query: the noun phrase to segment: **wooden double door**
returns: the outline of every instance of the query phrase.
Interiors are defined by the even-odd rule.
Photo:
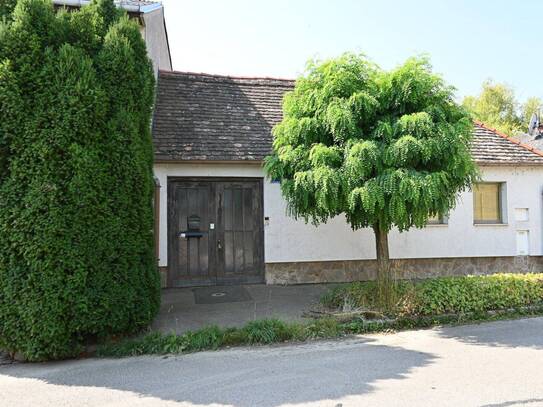
[[[197,179],[175,178],[168,181],[168,233],[169,237],[168,250],[168,286],[172,287],[206,285],[220,285],[264,282],[263,207],[263,179],[213,179],[205,178]]]

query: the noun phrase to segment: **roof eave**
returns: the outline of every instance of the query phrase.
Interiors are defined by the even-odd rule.
[[[141,5],[119,4],[117,3],[115,4],[121,7],[128,12],[133,13],[145,14],[162,8],[162,4],[158,3],[154,3],[146,5]],[[91,0],[52,0],[53,4],[57,6],[76,7],[80,7],[85,6],[90,4]]]
[[[541,162],[519,161],[510,162],[498,161],[485,161],[475,160],[476,164],[480,166],[500,166],[513,167],[511,166],[519,167],[530,166],[528,167],[543,166],[543,161]]]
[[[514,144],[515,144],[527,150],[540,157],[543,157],[543,152],[534,147],[521,142],[512,138],[506,134],[494,128],[489,127],[482,122],[478,120],[474,120],[474,123],[479,126],[492,132]]]
[[[229,164],[233,165],[238,164],[261,165],[265,162],[262,160],[247,160],[249,159],[241,160],[224,160],[202,159],[191,159],[169,158],[155,158],[154,163],[157,164],[207,164],[211,165],[216,164]]]

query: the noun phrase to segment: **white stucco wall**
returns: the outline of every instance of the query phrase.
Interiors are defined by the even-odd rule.
[[[147,50],[149,57],[152,61],[154,70],[156,76],[159,70],[164,70],[171,71],[172,69],[169,47],[164,18],[164,8],[160,7],[160,8],[151,12],[143,14],[144,24],[141,28],[142,34],[146,43]]]
[[[466,192],[461,195],[456,208],[450,213],[447,225],[434,225],[401,233],[392,230],[389,241],[392,258],[402,258],[516,256],[516,230],[529,230],[530,255],[543,255],[542,218],[543,167],[481,167],[484,181],[505,182],[507,191],[507,223],[503,225],[473,225],[473,201],[471,192]],[[375,258],[374,237],[370,229],[352,231],[341,216],[318,227],[291,219],[285,213],[285,203],[281,196],[279,184],[264,182],[264,216],[270,218],[265,227],[265,259],[266,263],[283,262],[369,259]],[[167,266],[167,176],[218,177],[264,177],[260,166],[252,164],[155,164],[155,173],[161,184],[160,217],[160,266]],[[517,222],[515,218],[515,208],[529,208],[529,221]]]

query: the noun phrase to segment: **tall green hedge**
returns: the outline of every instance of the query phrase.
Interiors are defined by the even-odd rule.
[[[87,341],[108,335],[133,332],[147,325],[157,312],[160,300],[160,284],[154,256],[152,206],[153,186],[150,123],[154,92],[154,75],[137,25],[115,7],[112,0],[96,0],[80,11],[55,13],[51,0],[19,0],[12,15],[0,28],[0,348],[20,353],[29,360],[57,359],[76,355]]]

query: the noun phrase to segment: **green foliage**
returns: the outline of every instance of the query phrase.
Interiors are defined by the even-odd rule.
[[[119,357],[149,354],[179,354],[205,350],[213,350],[228,346],[238,346],[333,338],[347,335],[430,327],[440,325],[523,317],[543,314],[543,274],[500,274],[489,276],[472,276],[430,279],[415,283],[403,281],[397,282],[394,287],[398,301],[393,318],[369,319],[354,317],[344,321],[331,317],[296,323],[288,323],[275,319],[253,320],[243,327],[223,329],[213,326],[180,335],[152,333],[140,337],[102,344],[97,351],[99,357]],[[376,282],[366,282],[340,285],[324,294],[320,302],[333,309],[341,308],[347,303],[366,310],[374,310],[376,300]]]
[[[518,114],[518,106],[513,89],[505,84],[495,83],[491,80],[488,80],[483,83],[481,92],[477,97],[470,96],[466,97],[463,102],[464,106],[472,112],[476,118],[486,124],[494,127],[507,134],[511,135],[521,130],[522,124]]]
[[[292,335],[288,328],[287,324],[277,319],[264,319],[262,320],[257,320],[249,322],[244,328],[246,339],[249,344],[265,344],[283,341],[291,339]]]
[[[344,213],[353,229],[378,226],[386,232],[395,226],[402,230],[425,225],[429,216],[446,214],[455,204],[458,193],[468,187],[478,175],[469,150],[472,131],[472,123],[466,111],[454,102],[453,89],[447,86],[439,76],[433,73],[427,60],[423,58],[411,58],[403,65],[389,72],[383,71],[362,56],[346,54],[339,58],[319,63],[310,63],[305,74],[296,81],[295,89],[284,97],[284,120],[274,128],[274,152],[266,161],[265,170],[270,177],[281,181],[282,192],[287,201],[291,215],[317,224]]]
[[[480,94],[476,96],[468,96],[464,98],[463,104],[478,120],[503,132],[508,135],[513,136],[520,132],[526,132],[532,114],[540,112],[543,108],[543,101],[535,96],[527,99],[524,104],[520,105],[516,98],[514,89],[507,85],[500,83],[496,83],[491,80],[483,82]]]
[[[526,101],[522,106],[521,111],[521,115],[522,121],[524,128],[522,129],[525,133],[527,127],[529,125],[531,118],[534,113],[539,115],[540,119],[543,112],[543,100],[539,98],[535,97],[529,97]]]
[[[210,326],[194,332],[190,332],[185,335],[186,341],[185,347],[192,351],[196,351],[206,349],[216,349],[222,344],[223,340],[223,331],[216,326]]]
[[[333,318],[324,318],[320,319],[317,319],[310,323],[305,326],[305,331],[302,339],[332,338],[334,338],[343,335],[342,327],[339,321]]]
[[[159,278],[154,257],[152,205],[153,188],[150,122],[154,88],[154,76],[138,27],[114,7],[112,0],[99,0],[77,12],[55,14],[50,0],[19,0],[9,23],[0,32],[0,155],[0,348],[20,353],[30,360],[56,359],[77,355],[85,341],[104,336],[134,332],[147,325],[158,311],[160,297]]]
[[[17,0],[0,0],[0,21],[5,20],[9,20],[17,3]]]
[[[414,283],[406,281],[398,281],[394,287],[397,301],[394,311],[395,315],[428,315],[478,313],[494,310],[523,307],[543,303],[543,274],[496,274],[485,276],[447,277],[424,280]],[[370,310],[375,309],[377,301],[375,293],[375,282],[358,282],[350,284],[339,286],[329,291],[321,298],[321,302],[328,307],[340,308],[347,302],[362,309]]]

